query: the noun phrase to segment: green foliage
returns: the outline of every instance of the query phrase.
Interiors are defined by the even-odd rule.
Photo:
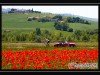
[[[66,30],[70,27],[69,26],[67,22],[63,22],[62,25],[62,30],[64,31],[68,31]]]
[[[36,36],[35,38],[35,42],[41,43],[41,36]]]
[[[51,42],[64,41],[62,40],[75,41],[98,41],[98,34],[93,34],[91,35],[86,32],[88,31],[76,30],[75,33],[74,31],[72,35],[68,35],[68,33],[65,34],[62,32],[57,33],[57,35],[54,34],[56,33],[46,30],[42,31],[41,30],[41,35],[37,34],[33,32],[32,34],[32,32],[28,33],[23,32],[19,33],[21,32],[17,33],[13,33],[11,32],[7,33],[9,32],[3,32],[2,35],[2,40],[5,42],[40,42],[38,43],[43,42],[45,41],[42,41],[46,38],[50,39]]]
[[[64,36],[63,35],[60,31],[59,36],[60,37]]]
[[[93,29],[95,30],[87,30],[87,34],[93,35],[94,34],[98,34],[98,29]]]
[[[78,17],[68,17],[66,21],[70,23],[81,23],[90,25],[90,23],[86,20],[82,19]]]
[[[67,40],[68,41],[70,42],[73,41],[71,36],[69,36]]]
[[[67,31],[69,32],[73,32],[73,29],[72,28],[68,28]]]
[[[48,30],[44,30],[44,34],[49,34],[49,31]]]
[[[32,21],[32,18],[28,18],[27,22],[28,21]]]
[[[73,33],[72,37],[73,37],[78,41],[91,41],[92,38],[92,40],[95,39],[96,42],[97,40],[96,41],[98,33],[97,35],[96,33],[94,34],[90,35],[92,34],[88,33],[91,32],[96,31],[94,30],[90,31],[92,30],[88,31],[90,30],[86,31],[81,30],[77,30]],[[91,35],[94,35],[95,35],[95,38],[92,37],[94,36]]]
[[[68,27],[69,29],[69,24],[68,26],[67,22],[61,22],[57,21],[59,22],[55,22],[54,26],[56,30],[57,29],[58,30],[67,31]]]
[[[40,28],[36,28],[35,33],[37,35],[41,35],[41,31]]]
[[[90,23],[86,20],[85,24],[91,25],[90,24]]]
[[[55,19],[62,20],[64,18],[60,15],[57,15],[52,18]]]
[[[49,22],[49,19],[45,18],[41,18],[37,21],[40,22]]]
[[[74,34],[77,36],[81,36],[82,32],[81,30],[75,30]]]
[[[59,22],[55,22],[54,27],[56,28],[54,29],[61,30],[62,30],[62,24]]]
[[[89,41],[90,40],[89,36],[85,35],[82,37],[82,41]]]

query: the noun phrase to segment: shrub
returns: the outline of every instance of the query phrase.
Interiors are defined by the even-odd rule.
[[[28,21],[32,21],[32,18],[28,18],[27,22]]]
[[[69,32],[73,32],[73,29],[72,28],[68,28],[67,31]]]

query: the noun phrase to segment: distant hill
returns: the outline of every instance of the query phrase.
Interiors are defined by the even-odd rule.
[[[77,15],[69,14],[62,14],[60,15],[71,17],[71,16],[74,17],[80,17],[80,18],[92,21],[94,21],[98,22],[98,19],[94,18],[85,17]]]
[[[65,14],[60,14],[60,15],[69,17],[73,16],[71,17],[79,17],[87,20],[94,21],[98,22],[98,19],[94,18],[85,17],[83,16],[75,15],[68,13],[63,13]],[[11,10],[11,8],[7,8],[7,9],[2,8],[2,12],[5,13]],[[41,12],[46,14],[49,13],[47,14],[51,14],[53,13],[45,12]],[[20,10],[26,10],[24,9],[17,9]]]

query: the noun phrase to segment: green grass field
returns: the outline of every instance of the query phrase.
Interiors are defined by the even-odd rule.
[[[56,15],[52,14],[47,14],[33,13],[29,13],[28,15],[20,13],[11,13],[9,14],[2,14],[2,31],[7,30],[7,29],[12,31],[12,34],[24,32],[26,33],[31,32],[33,32],[36,28],[40,28],[42,30],[48,30],[56,35],[58,35],[60,32],[66,36],[67,35],[68,36],[72,34],[74,32],[69,32],[57,30],[54,28],[54,22],[46,22],[44,23],[33,20],[34,21],[27,21],[27,17],[32,17],[30,16],[39,17],[48,16],[52,17]],[[98,23],[96,22],[92,22],[91,20],[91,23],[93,24],[89,25],[78,23],[69,23],[69,25],[72,29],[73,28],[74,31],[79,29],[80,30],[87,30],[98,29]],[[65,16],[62,17],[67,18]]]
[[[54,25],[53,27],[54,23],[55,22],[45,22],[45,23],[34,21],[27,21],[27,17],[36,16],[41,17],[45,16],[49,15],[47,16],[52,16],[52,17],[55,15],[51,14],[46,14],[48,15],[44,14],[42,14],[36,13],[38,14],[35,13],[31,14],[33,13],[29,13],[28,15],[23,14],[19,13],[21,14],[13,13],[11,14],[2,14],[2,29],[7,29],[18,30],[22,29],[20,30],[30,30],[35,28],[38,27],[42,29],[55,30]],[[78,23],[69,23],[69,26],[76,30],[77,29],[84,30],[88,29],[86,30],[91,29],[98,29],[98,23],[96,22],[92,22],[91,20],[92,24],[90,25],[89,25]]]

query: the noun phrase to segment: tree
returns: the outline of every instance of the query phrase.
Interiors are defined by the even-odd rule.
[[[68,27],[65,25],[63,25],[62,28],[63,31],[67,31]]]
[[[83,31],[80,30],[75,30],[74,34],[77,36],[81,36],[81,32]]]
[[[44,34],[49,34],[49,31],[48,30],[44,30]]]
[[[79,20],[80,23],[84,23],[84,20],[82,19]]]
[[[58,26],[57,24],[55,28],[58,30],[62,30],[62,25],[59,24]]]
[[[62,20],[63,19],[61,15],[57,15],[52,18],[55,19]]]
[[[80,40],[80,38],[82,35],[82,31],[80,30],[75,30],[74,34],[73,35],[75,39]]]
[[[60,23],[60,22],[55,21],[57,22],[54,23],[54,27]]]
[[[67,22],[58,22],[60,21],[56,22],[55,23],[54,25],[55,29],[60,30],[67,31],[68,27],[69,29],[69,24],[68,26]]]
[[[41,31],[40,28],[36,28],[35,33],[37,35],[41,35]]]
[[[82,38],[83,41],[89,41],[90,40],[89,36],[85,34]]]
[[[37,20],[39,21],[37,22],[48,22],[50,20],[46,18],[41,18]]]
[[[35,38],[35,42],[41,43],[41,37],[40,36],[36,36]]]
[[[55,29],[60,30],[62,30],[62,26],[60,22],[55,22],[54,25]]]
[[[72,23],[73,22],[73,18],[71,17],[67,17],[67,21],[66,19],[67,22]]]
[[[66,21],[70,23],[80,23],[87,24],[91,24],[86,20],[85,22],[85,20],[78,17],[67,17],[67,20]]]
[[[90,23],[86,20],[85,24],[89,24],[90,26]]]
[[[68,28],[67,31],[69,32],[73,32],[73,29],[72,28]]]
[[[77,23],[78,21],[79,23],[80,18],[78,17],[75,18]]]
[[[52,36],[52,33],[47,30],[44,30],[42,36],[42,37],[47,38]]]
[[[62,25],[62,29],[63,31],[67,31],[68,27],[69,29],[69,24],[68,26],[67,22],[63,22]]]

